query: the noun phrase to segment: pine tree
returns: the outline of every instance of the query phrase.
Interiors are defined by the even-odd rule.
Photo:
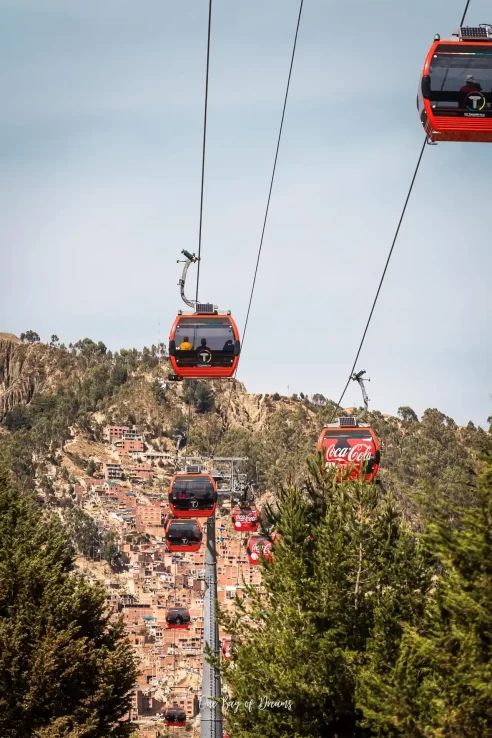
[[[404,736],[410,738],[472,738],[492,736],[492,459],[478,488],[479,503],[477,507],[464,511],[459,529],[452,529],[448,523],[449,509],[441,510],[423,536],[426,547],[438,557],[440,566],[436,585],[427,595],[425,616],[420,622],[407,625],[392,669],[380,669],[376,663],[362,676],[359,702],[367,717],[366,724],[372,726],[378,735]]]
[[[129,708],[127,694],[137,678],[132,648],[124,638],[122,622],[111,622],[102,588],[91,586],[73,572],[73,555],[59,524],[46,518],[30,495],[19,490],[10,482],[5,471],[0,468],[0,735],[4,738],[105,738],[127,734],[128,723],[119,722]]]
[[[363,664],[375,621],[381,611],[386,613],[388,642],[398,638],[399,619],[419,610],[430,581],[430,571],[390,499],[383,499],[377,486],[360,482],[337,484],[334,477],[323,470],[319,458],[310,462],[313,478],[303,490],[292,489],[280,494],[277,527],[280,536],[274,547],[274,563],[263,562],[263,594],[247,587],[247,600],[238,601],[238,618],[221,616],[225,629],[241,639],[232,661],[223,667],[231,699],[239,704],[224,710],[229,731],[238,738],[255,738],[285,735],[293,736],[354,738],[371,735],[370,731],[359,726],[362,713],[356,709],[355,694],[358,672]],[[275,707],[264,703],[264,699],[284,704]]]

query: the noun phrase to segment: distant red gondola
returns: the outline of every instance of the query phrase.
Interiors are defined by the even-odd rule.
[[[187,473],[174,475],[171,480],[168,497],[171,510],[176,518],[210,517],[215,513],[217,498],[217,491],[216,484],[213,478],[210,474],[195,474]]]
[[[185,629],[189,628],[190,624],[190,616],[189,612],[187,608],[176,605],[168,610],[166,618],[167,627],[171,629]]]
[[[492,26],[483,25],[475,28],[462,27],[453,35],[458,36],[458,40],[441,40],[439,35],[435,35],[435,40],[427,55],[422,72],[417,98],[417,106],[424,129],[431,141],[492,142]]]
[[[231,641],[224,641],[222,648],[222,654],[224,659],[226,660],[230,660],[231,656]]]
[[[255,506],[241,505],[242,506],[237,506],[232,510],[231,515],[233,526],[236,531],[256,531],[259,526],[259,511]]]
[[[259,565],[262,553],[267,561],[272,561],[272,542],[265,537],[259,534],[252,534],[249,539],[246,547],[246,551],[249,563],[252,565]]]
[[[197,520],[182,520],[170,519],[166,526],[165,537],[166,543],[169,551],[176,552],[186,551],[197,552],[200,548],[203,536],[201,526]]]
[[[362,423],[353,417],[340,417],[337,422],[324,426],[319,438],[317,449],[323,452],[326,467],[337,467],[339,471],[339,479],[354,479],[360,476],[362,465],[367,463],[365,481],[370,481],[374,480],[378,472],[380,460],[380,450],[379,441],[374,431],[368,424]]]
[[[222,645],[222,655],[225,660],[230,660],[233,654],[233,652],[237,647],[237,646],[241,644],[241,638],[237,636],[232,636],[230,640],[225,640]]]
[[[171,707],[166,708],[164,714],[164,718],[167,725],[171,727],[181,727],[185,726],[186,722],[186,715],[183,709],[176,704]]]

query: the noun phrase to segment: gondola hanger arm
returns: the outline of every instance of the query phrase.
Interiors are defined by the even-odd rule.
[[[181,278],[178,283],[180,290],[180,294],[182,299],[186,305],[190,307],[194,310],[196,310],[197,301],[190,300],[186,297],[184,292],[187,273],[189,266],[193,263],[200,261],[200,257],[198,257],[194,254],[193,254],[183,249],[181,253],[187,258],[184,260],[177,260],[177,263],[184,263],[184,266]]]
[[[362,392],[363,398],[364,403],[366,411],[368,410],[368,405],[369,399],[367,393],[365,389],[364,382],[370,381],[370,378],[362,378],[365,373],[365,370],[362,370],[357,373],[353,373],[351,377],[352,380],[358,382]]]

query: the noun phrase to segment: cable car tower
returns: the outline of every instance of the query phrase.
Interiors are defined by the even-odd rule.
[[[200,710],[200,738],[223,738],[223,727],[220,700],[222,696],[221,677],[218,669],[206,660],[206,652],[209,648],[213,656],[219,658],[220,653],[219,630],[216,618],[217,586],[217,561],[215,512],[206,519],[206,531],[207,535],[205,557],[205,568],[197,578],[205,582],[204,605],[202,699],[203,704]],[[238,471],[237,466],[247,461],[246,457],[219,457],[211,459],[207,462],[201,457],[178,457],[178,463],[184,468],[181,474],[208,475],[214,479],[217,485],[217,495],[219,499],[239,499],[244,492],[246,474]],[[208,469],[203,468],[214,463],[215,469]]]

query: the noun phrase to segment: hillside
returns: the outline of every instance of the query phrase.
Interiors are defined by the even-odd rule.
[[[334,403],[318,394],[310,398],[248,393],[239,381],[169,383],[169,365],[162,346],[112,353],[101,343],[85,339],[67,348],[53,340],[49,346],[39,343],[32,334],[28,343],[8,334],[0,334],[0,461],[6,462],[23,488],[33,490],[42,504],[63,520],[78,555],[75,568],[91,581],[103,583],[115,617],[122,616],[139,663],[140,675],[132,693],[131,719],[138,721],[140,729],[163,727],[160,718],[165,705],[175,698],[185,710],[194,730],[199,730],[195,697],[199,693],[202,663],[203,593],[199,573],[203,567],[204,547],[197,553],[170,554],[163,540],[165,515],[169,512],[167,487],[176,467],[176,440],[181,438],[179,454],[248,457],[244,470],[258,492],[258,505],[274,502],[278,488],[292,483],[303,484],[307,475],[306,457],[314,452],[319,431],[334,416]],[[492,449],[492,434],[472,425],[459,429],[452,419],[435,409],[427,409],[420,421],[410,407],[401,406],[398,417],[389,417],[373,410],[365,419],[373,425],[381,441],[382,457],[379,480],[385,493],[394,495],[413,528],[421,526],[428,505],[439,499],[470,506],[474,504],[482,454]],[[232,611],[235,595],[242,597],[245,585],[261,584],[261,571],[247,562],[244,537],[232,529],[229,501],[217,506],[218,598],[222,609]],[[192,621],[189,629],[180,635],[178,648],[172,631],[166,627],[166,610],[178,601],[188,607]]]
[[[63,467],[73,475],[83,472],[91,458],[101,464],[108,459],[108,451],[100,446],[105,424],[118,423],[138,426],[155,451],[175,452],[177,432],[187,438],[186,453],[222,456],[247,456],[250,476],[264,493],[290,481],[301,483],[304,477],[306,456],[314,451],[320,428],[332,419],[334,403],[316,394],[313,399],[248,393],[240,382],[223,380],[214,382],[166,382],[170,367],[161,347],[126,350],[113,354],[102,344],[85,339],[68,348],[38,343],[25,344],[11,334],[2,333],[0,343],[0,447],[14,449],[15,462],[20,472],[41,478],[49,461],[56,479]],[[465,504],[471,502],[474,477],[480,464],[480,454],[491,448],[491,434],[470,424],[465,428],[458,428],[452,419],[435,409],[427,409],[420,420],[410,408],[403,406],[397,419],[372,410],[365,419],[375,427],[382,444],[381,483],[397,497],[405,510],[413,510],[415,492],[423,492],[428,498],[443,495]]]

